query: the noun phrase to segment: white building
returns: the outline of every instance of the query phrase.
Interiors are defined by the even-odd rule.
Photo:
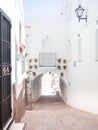
[[[26,39],[27,47],[25,50],[25,40],[24,23],[23,0],[11,0],[7,1],[5,0],[1,0],[0,3],[0,65],[0,125],[0,129],[3,130],[14,117],[16,122],[19,122],[25,111],[25,77],[26,79],[25,58],[28,62],[28,71],[30,78],[33,82],[33,86],[30,87],[33,88],[32,98],[37,98],[40,96],[41,80],[43,74],[49,71],[48,75],[51,72],[58,74],[60,81],[60,87],[61,95],[65,102],[75,107],[85,111],[93,113],[98,114],[98,102],[97,100],[98,96],[97,92],[98,88],[98,79],[97,81],[98,73],[98,66],[97,68],[98,60],[98,13],[98,0],[89,1],[77,0],[76,1],[70,0],[63,0],[62,11],[60,15],[54,16],[34,16],[26,17],[25,23],[26,31]],[[85,10],[82,17],[85,18],[87,14],[87,23],[85,19],[80,19],[80,23],[75,11],[80,4]],[[24,58],[26,53],[28,53],[28,57]],[[5,103],[5,99],[10,99],[7,101]],[[12,66],[12,71],[10,74],[11,68]],[[11,36],[9,34],[11,30]],[[10,111],[12,107],[12,112]],[[9,58],[9,61],[6,60]],[[11,73],[11,80],[10,78]]]
[[[0,45],[0,57],[1,61],[0,62],[0,66],[4,69],[1,71],[5,73],[0,73],[0,89],[1,93],[0,98],[0,130],[5,128],[8,125],[12,118],[15,118],[16,122],[18,122],[22,116],[24,112],[25,108],[24,99],[24,90],[25,72],[25,67],[24,69],[25,63],[25,48],[23,53],[21,52],[20,47],[24,47],[25,45],[25,41],[24,22],[23,1],[24,0],[10,0],[8,1],[4,0],[0,0],[0,40],[1,38]],[[9,77],[10,73],[10,70],[12,67],[11,77],[10,81],[7,77],[7,74]],[[9,58],[9,62],[7,62],[8,56]],[[8,102],[6,99],[9,98]],[[5,57],[5,61],[3,60]],[[1,48],[4,47],[3,49]],[[5,82],[2,81],[4,80]],[[12,108],[12,113],[11,111]],[[4,38],[5,36],[5,40]]]
[[[64,1],[65,3],[63,9],[63,13],[65,16],[67,20],[68,24],[68,37],[67,44],[66,42],[69,51],[68,52],[68,63],[69,79],[69,83],[67,95],[68,96],[67,99],[69,104],[82,110],[83,110],[97,114],[98,114],[98,99],[97,101],[98,95],[97,93],[98,89],[98,79],[97,81],[98,73],[98,12],[98,1],[96,0],[93,1],[89,0],[85,1],[81,0],[72,1],[74,0],[67,0],[69,1]],[[85,9],[83,14],[82,18],[85,18],[87,14],[87,23],[85,19],[80,19],[80,23],[79,21],[75,11],[76,9],[80,4],[84,9]]]
[[[27,16],[25,19],[26,30],[26,34],[27,52],[29,53],[28,56],[27,61],[28,59],[28,67],[31,72],[32,70],[31,77],[32,81],[34,79],[36,80],[36,84],[34,80],[33,83],[34,83],[33,88],[33,93],[34,91],[33,97],[34,99],[34,96],[35,92],[37,96],[36,97],[37,99],[40,95],[40,91],[39,93],[38,87],[41,88],[41,83],[42,75],[40,74],[43,74],[47,72],[52,72],[58,74],[61,82],[62,82],[61,80],[64,80],[67,85],[67,75],[68,75],[66,67],[66,43],[67,35],[66,25],[67,25],[66,21],[65,16],[61,15],[45,15],[31,16]],[[66,95],[61,94],[64,100],[65,100]],[[66,85],[63,84],[62,86],[64,89],[64,90],[66,89]],[[39,79],[36,79],[35,76],[37,77],[38,75]],[[37,65],[37,69],[36,70],[35,65]],[[35,62],[35,59],[37,59],[37,62]],[[34,72],[37,75],[33,75]],[[62,92],[60,93],[65,93],[61,90]],[[30,66],[32,66],[31,68],[30,70]],[[38,82],[39,80],[39,84],[38,86]],[[64,62],[65,60],[65,64]],[[60,66],[60,70],[59,68]],[[35,90],[36,89],[38,90]]]
[[[97,73],[98,69],[97,65],[98,57],[98,36],[97,38],[98,32],[98,17],[97,10],[98,2],[97,0],[91,1],[92,0],[87,1],[79,0],[74,1],[72,0],[63,0],[62,11],[61,15],[57,16],[34,16],[26,18],[26,25],[30,27],[26,29],[27,38],[26,39],[27,44],[28,42],[27,49],[28,53],[29,51],[29,58],[31,59],[37,58],[39,61],[39,52],[54,52],[57,54],[57,58],[66,59],[67,59],[67,68],[66,73],[64,70],[64,76],[63,78],[67,86],[67,103],[79,109],[98,114],[98,102],[97,100],[98,96],[97,92],[98,88],[98,81],[97,79],[98,75]],[[84,9],[85,9],[82,17],[85,18],[87,14],[87,23],[85,19],[81,19],[79,23],[79,21],[75,11],[80,4]],[[35,71],[37,75],[45,71],[51,71],[56,73],[59,74],[57,68],[55,71],[49,68],[46,70],[45,67],[42,71],[40,68],[36,70],[32,70]]]

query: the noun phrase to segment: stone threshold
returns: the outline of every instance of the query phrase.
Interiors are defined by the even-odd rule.
[[[6,124],[3,129],[4,130],[8,130],[13,121],[13,118],[11,117]]]
[[[9,130],[26,130],[26,123],[18,123],[12,122],[14,123],[10,126]]]

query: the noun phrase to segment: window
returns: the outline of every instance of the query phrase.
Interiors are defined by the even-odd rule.
[[[78,61],[81,62],[82,49],[82,39],[80,39],[82,38],[78,39]]]
[[[98,28],[96,31],[96,47],[95,45],[96,49],[96,61],[98,61]]]
[[[56,58],[57,60],[56,56],[57,57],[56,54],[57,53],[39,53],[39,66],[42,67],[56,67]]]
[[[20,22],[19,24],[19,44],[21,44],[22,35],[20,34],[22,34],[21,30],[22,32],[22,27]]]
[[[71,43],[69,41],[68,48],[68,61],[71,61]]]

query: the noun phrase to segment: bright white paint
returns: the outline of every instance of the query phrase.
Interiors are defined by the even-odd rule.
[[[59,16],[50,16],[46,15],[48,16],[35,16],[25,17],[25,25],[30,27],[28,28],[26,28],[26,35],[27,35],[26,39],[27,47],[27,51],[29,54],[27,60],[31,58],[32,59],[32,63],[30,64],[34,65],[35,64],[34,59],[35,58],[37,58],[39,62],[39,54],[39,53],[45,51],[43,52],[47,52],[56,53],[57,54],[57,58],[66,59],[66,38],[67,34],[66,29],[66,21],[65,17],[61,15]],[[36,74],[48,72],[50,71],[55,72],[59,75],[60,73],[61,72],[67,73],[66,72],[66,71],[62,69],[61,71],[58,70],[57,71],[57,67],[39,67],[39,63],[40,62],[36,63],[38,65],[38,69],[35,70],[33,66],[32,72],[33,71],[36,71]],[[63,66],[63,62],[61,62],[61,66]],[[66,77],[66,74],[63,75]],[[29,64],[31,63],[27,63]],[[58,66],[58,63],[57,64]],[[32,77],[33,79],[33,76]]]
[[[14,83],[16,84],[17,96],[18,98],[18,95],[22,87],[22,81],[24,77],[24,75],[22,73],[21,58],[18,60],[17,59],[19,52],[19,45],[21,44],[25,44],[24,37],[25,39],[24,26],[24,20],[23,5],[23,1],[21,0],[8,0],[10,1],[4,0],[0,0],[0,7],[8,16],[11,20],[12,27],[11,30],[11,60],[12,64],[11,62],[12,70],[12,84]],[[21,24],[21,43],[19,43],[20,39],[19,41],[19,24]]]
[[[92,1],[92,0],[83,1],[75,0],[77,1],[69,0],[68,1],[64,2],[68,4],[66,11],[67,11],[67,16],[65,11],[64,13],[68,20],[69,33],[68,36],[68,41],[70,40],[71,42],[71,60],[69,63],[68,69],[69,73],[69,83],[67,95],[67,99],[69,104],[83,110],[97,114],[98,114],[98,71],[98,62],[96,62],[96,29],[98,29],[98,24],[96,24],[96,22],[98,19],[98,1],[96,0]],[[87,12],[88,20],[86,24],[85,20],[80,20],[82,21],[78,22],[78,18],[76,17],[75,10],[78,6],[80,3],[85,10],[83,17],[85,17],[85,16]],[[80,38],[82,40],[81,49],[81,56],[78,55],[78,42]],[[77,61],[79,60],[79,57],[81,57],[81,62]],[[69,13],[70,11],[70,15],[68,15]],[[69,42],[67,42],[68,43],[69,45]],[[70,16],[70,20],[69,18]]]
[[[63,59],[66,59],[66,41],[67,35],[66,24],[66,20],[64,16],[62,15],[53,15],[55,16],[45,15],[47,16],[43,15],[45,16],[35,16],[25,17],[26,33],[27,52],[29,53],[27,60],[30,59],[32,59],[32,63],[27,63],[33,66],[32,70],[31,68],[32,73],[33,71],[36,72],[36,76],[33,76],[31,72],[30,75],[29,73],[30,79],[34,79],[36,77],[40,74],[49,72],[53,72],[57,74],[58,74],[59,78],[60,76],[61,78],[60,73],[63,72],[64,76],[62,77],[66,83],[67,85],[67,70],[64,70],[63,67]],[[39,55],[40,52],[55,53],[57,54],[57,59],[60,58],[61,58],[62,62],[60,63],[62,69],[60,70],[57,69],[57,67],[59,64],[56,59],[56,63],[58,65],[55,67],[39,67]],[[36,63],[34,62],[34,58],[37,58],[38,60],[38,62]],[[34,69],[34,67],[35,63],[38,67],[37,69]],[[49,83],[48,80],[47,82]]]
[[[66,22],[64,17],[62,16],[29,16],[31,17],[26,17],[25,20],[25,24],[31,27],[31,28],[27,29],[29,28],[26,29],[26,34],[29,34],[29,36],[28,36],[26,41],[27,43],[27,51],[29,52],[29,56],[34,57],[38,57],[39,53],[40,52],[44,49],[41,48],[44,46],[45,53],[46,52],[56,52],[59,58],[60,57],[65,58],[66,56],[65,48],[66,40]],[[44,40],[44,42],[47,37],[48,35],[48,41],[47,43],[46,41],[43,46],[43,40]]]
[[[96,61],[98,61],[98,29],[96,29]]]

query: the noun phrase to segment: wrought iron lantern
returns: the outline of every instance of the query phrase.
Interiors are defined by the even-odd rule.
[[[76,7],[75,13],[76,11],[76,15],[79,19],[79,23],[81,19],[84,20],[86,20],[87,23],[87,14],[85,18],[81,17],[83,16],[83,12],[86,10],[82,8],[80,4],[77,9]]]

